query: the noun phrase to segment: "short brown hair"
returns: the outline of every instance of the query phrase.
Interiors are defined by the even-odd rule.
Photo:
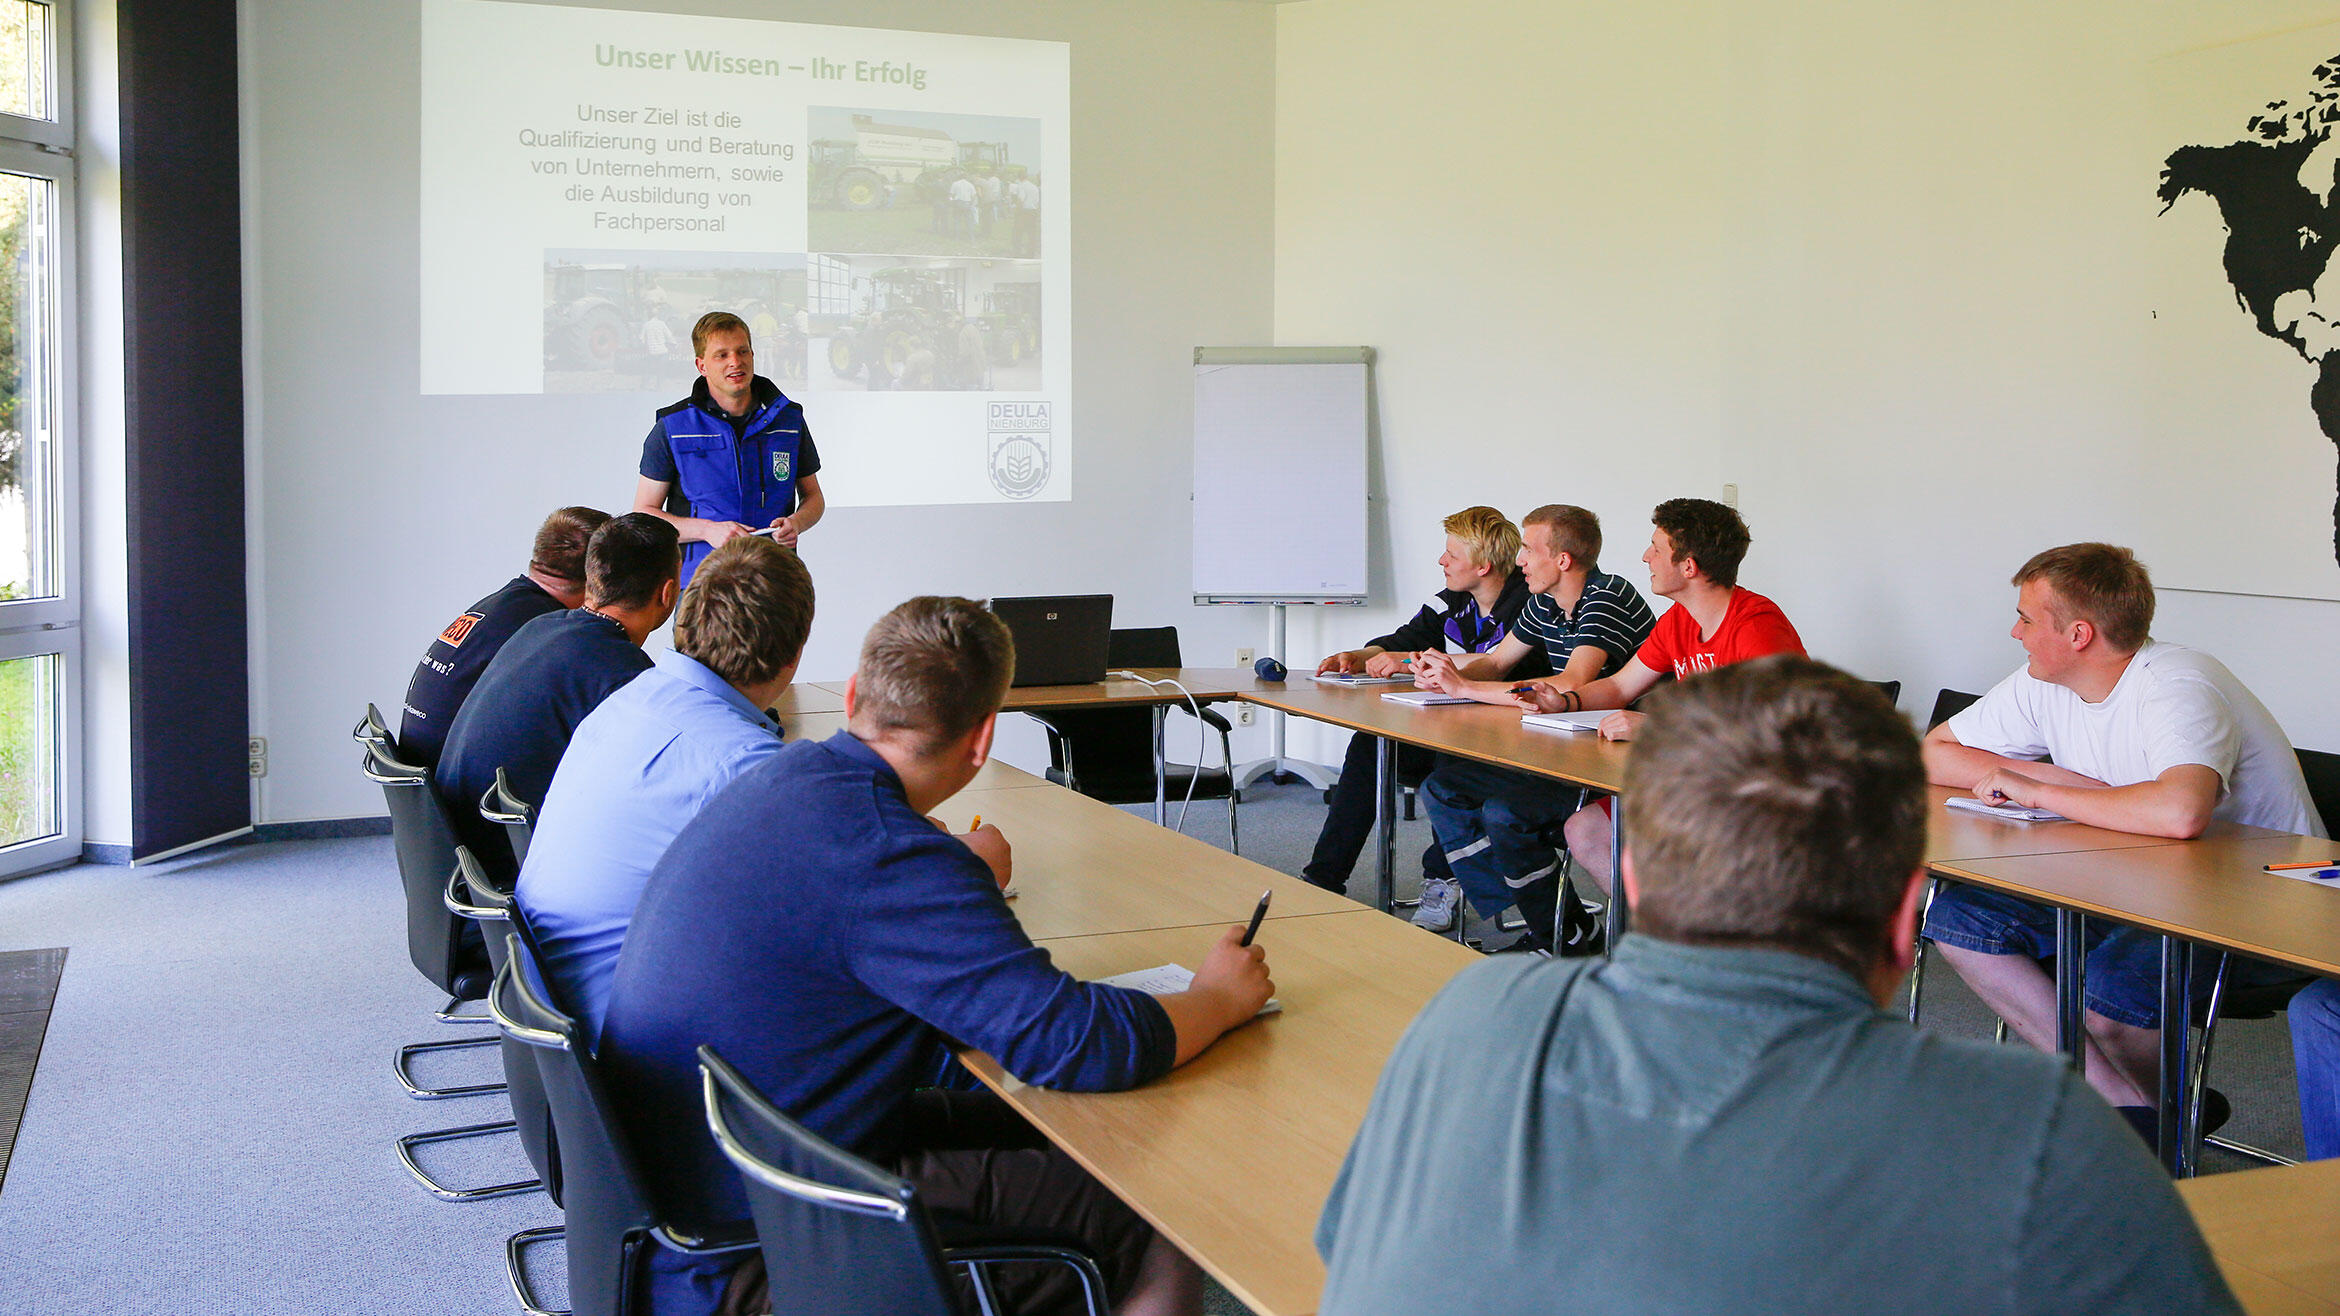
[[[1666,687],[1650,699],[1650,715],[1626,767],[1624,828],[1636,878],[1635,929],[1689,944],[1763,946],[1804,953],[1862,976],[1877,963],[1889,924],[1922,858],[1925,835],[1925,775],[1917,734],[1874,685],[1800,655],[1776,655],[1728,666]]]
[[[1446,517],[1442,524],[1444,532],[1459,539],[1468,547],[1474,565],[1491,568],[1499,572],[1507,571],[1515,565],[1520,546],[1519,530],[1498,509],[1485,506],[1473,506]]]
[[[1588,570],[1595,570],[1602,545],[1602,533],[1598,517],[1588,510],[1571,505],[1549,504],[1536,508],[1523,518],[1522,527],[1542,525],[1549,527],[1552,551],[1568,553],[1576,564]]]
[[[866,635],[856,669],[856,701],[850,729],[864,741],[897,731],[915,736],[922,754],[962,737],[998,710],[1014,674],[1014,646],[1007,627],[981,603],[959,597],[921,596],[906,601],[881,618]]]
[[[1726,589],[1735,586],[1739,567],[1751,542],[1751,535],[1736,509],[1708,499],[1680,498],[1661,502],[1652,513],[1652,525],[1666,533],[1673,546],[1675,564],[1686,558],[1695,560],[1703,577]]]
[[[727,311],[710,311],[700,317],[692,331],[694,358],[705,357],[707,341],[715,333],[735,331],[749,336],[752,348],[752,333],[748,325],[737,314]]]
[[[680,565],[680,544],[675,526],[660,517],[645,512],[632,512],[612,518],[594,532],[588,544],[586,594],[593,603],[631,608],[650,604],[665,583],[676,578]]]
[[[2157,601],[2149,573],[2130,549],[2102,543],[2079,543],[2045,550],[2031,557],[2011,579],[2016,587],[2042,578],[2052,587],[2064,620],[2087,620],[2116,649],[2134,652],[2148,641]]]
[[[585,581],[587,546],[592,534],[610,519],[609,514],[590,507],[571,506],[558,509],[547,517],[537,530],[532,546],[529,566],[531,571],[581,585]]]
[[[760,536],[738,535],[717,548],[699,564],[674,613],[675,650],[705,665],[732,685],[741,687],[768,683],[800,658],[814,615],[814,588],[808,572],[796,553]]]

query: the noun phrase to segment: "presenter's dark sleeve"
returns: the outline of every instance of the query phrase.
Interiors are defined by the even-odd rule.
[[[816,475],[821,470],[821,460],[807,421],[803,425],[797,459],[797,468],[800,476]]]
[[[678,482],[679,473],[661,426],[654,422],[645,441],[639,466],[639,473],[642,477],[672,485]]]

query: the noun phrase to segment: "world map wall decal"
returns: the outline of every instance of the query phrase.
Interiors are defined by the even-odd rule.
[[[2238,139],[2220,144],[2188,144],[2171,151],[2164,160],[2158,191],[2162,215],[2191,193],[2214,200],[2227,232],[2222,255],[2224,274],[2238,306],[2249,314],[2258,333],[2283,344],[2317,369],[2306,400],[2324,437],[2340,447],[2340,271],[2332,270],[2332,257],[2340,236],[2340,143],[2333,140],[2340,123],[2340,53],[2315,64],[2305,101],[2274,99],[2249,116]],[[2340,477],[2335,478],[2331,548],[2335,564],[2340,564]]]

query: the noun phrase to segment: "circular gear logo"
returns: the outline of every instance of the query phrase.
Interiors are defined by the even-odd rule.
[[[993,445],[988,466],[989,478],[996,489],[1005,497],[1018,500],[1031,498],[1047,485],[1051,472],[1050,450],[1044,438],[1028,435],[1016,435],[1001,439]]]

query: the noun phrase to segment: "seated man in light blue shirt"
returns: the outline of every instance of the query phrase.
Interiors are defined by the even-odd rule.
[[[674,611],[674,650],[657,655],[655,666],[615,692],[576,728],[543,803],[515,895],[542,944],[543,968],[555,997],[597,1039],[623,939],[649,877],[674,837],[715,794],[752,766],[780,752],[782,736],[765,711],[792,682],[813,617],[815,591],[797,555],[763,537],[738,536],[705,558]]]

